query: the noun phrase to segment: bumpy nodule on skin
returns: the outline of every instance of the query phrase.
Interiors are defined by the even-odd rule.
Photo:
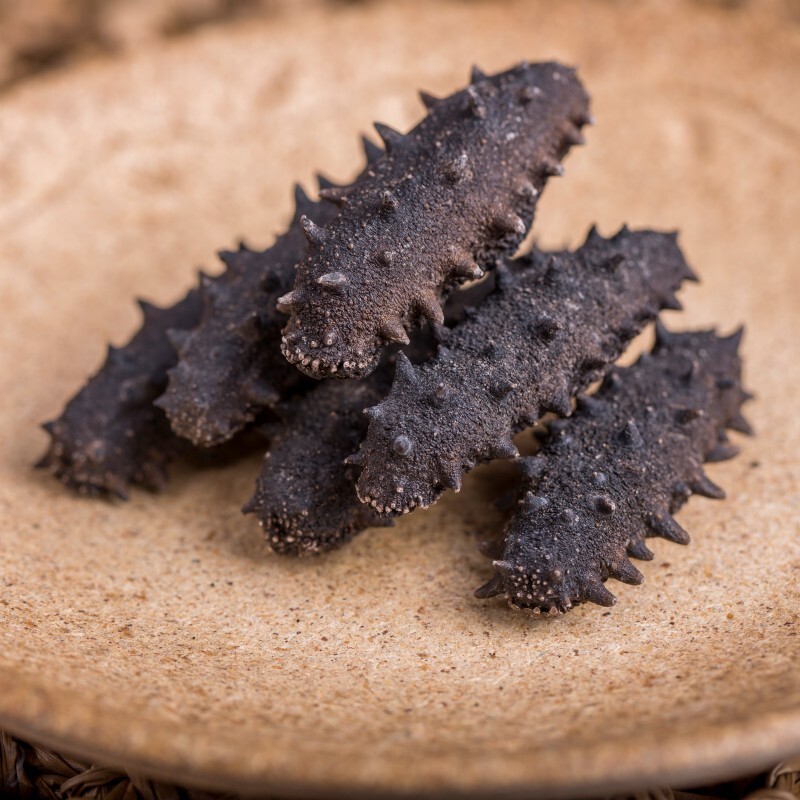
[[[287,359],[312,377],[354,378],[368,374],[377,365],[381,349],[388,343],[408,341],[408,333],[423,317],[441,323],[443,298],[454,285],[477,277],[500,256],[512,255],[530,227],[539,194],[550,176],[562,173],[560,162],[571,146],[582,142],[581,127],[589,121],[588,97],[573,70],[556,63],[521,65],[491,78],[475,70],[470,87],[442,100],[422,95],[430,113],[406,135],[376,123],[387,150],[352,188],[338,190],[337,197],[342,206],[338,218],[322,229],[310,220],[301,221],[308,240],[308,254],[299,267],[294,288],[280,300],[292,313],[284,331],[282,350]]]
[[[311,201],[298,185],[296,189],[296,210],[291,226],[264,252],[254,252],[242,246],[237,252],[222,252],[220,256],[227,269],[217,277],[204,277],[201,284],[204,307],[201,323],[192,331],[176,331],[172,338],[179,355],[178,363],[170,372],[166,392],[155,403],[165,411],[175,432],[199,447],[212,447],[227,441],[261,414],[293,391],[304,378],[283,357],[280,351],[280,332],[287,318],[276,306],[277,299],[292,286],[295,266],[305,255],[305,239],[298,223],[303,215],[321,225],[336,217],[337,209],[333,203]]]
[[[615,237],[606,240],[593,229],[580,250],[549,255],[535,253],[515,262],[515,271],[497,268],[497,288],[464,323],[456,326],[434,359],[416,368],[400,358],[395,380],[387,399],[366,412],[372,417],[363,447],[349,461],[364,466],[357,485],[360,499],[382,513],[395,514],[430,505],[448,488],[460,490],[462,474],[480,462],[519,455],[510,438],[548,411],[570,415],[572,397],[602,375],[633,337],[664,308],[680,307],[673,294],[684,279],[694,278],[672,234],[643,231],[630,233],[625,227]]]
[[[136,483],[155,490],[161,489],[166,479],[166,466],[179,446],[164,413],[153,405],[153,401],[163,392],[167,382],[167,370],[176,363],[177,356],[168,336],[169,330],[188,330],[198,324],[202,311],[202,299],[198,290],[192,290],[178,304],[162,310],[140,300],[144,318],[142,326],[127,344],[120,348],[110,347],[104,365],[67,404],[61,416],[43,426],[51,436],[50,447],[37,466],[48,470],[69,487],[87,495],[113,495],[126,500],[129,485]]]
[[[573,418],[553,422],[537,456],[520,460],[524,478],[517,507],[505,531],[502,558],[493,562],[497,574],[475,594],[482,598],[504,594],[512,606],[540,612],[564,612],[585,601],[609,607],[617,601],[602,583],[610,577],[633,585],[644,579],[627,557],[650,560],[653,556],[645,544],[645,537],[657,536],[685,545],[690,537],[672,516],[693,493],[720,500],[725,493],[703,473],[702,462],[731,458],[737,451],[727,440],[726,428],[752,433],[739,408],[750,397],[740,386],[741,365],[738,353],[742,330],[724,339],[709,331],[672,334],[659,325],[655,349],[629,369],[615,368],[594,396],[582,398]]]

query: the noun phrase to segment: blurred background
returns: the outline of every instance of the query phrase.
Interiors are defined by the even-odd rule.
[[[0,91],[34,77],[44,71],[68,67],[78,61],[99,56],[112,56],[127,52],[145,42],[189,35],[202,28],[301,12],[311,7],[323,5],[344,6],[382,2],[374,0],[0,0]],[[796,0],[697,0],[698,4],[736,9],[754,7],[774,16],[781,16],[790,21],[800,21],[800,2]],[[624,10],[625,6],[642,5],[669,7],[671,0],[595,0],[599,4],[606,3]]]

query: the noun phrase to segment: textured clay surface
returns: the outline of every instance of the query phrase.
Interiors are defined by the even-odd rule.
[[[178,363],[170,371],[166,391],[155,403],[165,411],[175,432],[198,446],[210,447],[227,441],[269,408],[292,393],[302,381],[302,376],[285,361],[280,352],[280,332],[287,318],[276,306],[277,298],[286,292],[294,280],[294,269],[305,253],[305,240],[298,223],[303,216],[324,224],[335,216],[335,205],[311,201],[298,185],[296,189],[294,218],[289,228],[264,252],[255,252],[242,245],[237,251],[225,251],[219,254],[227,269],[215,278],[204,276],[201,282],[203,312],[199,325],[193,330],[175,332],[171,338],[179,354]]]
[[[409,3],[398,0],[311,10],[297,2],[290,18],[204,34],[21,87],[0,97],[0,392],[0,518],[3,556],[0,567],[0,727],[103,763],[201,785],[296,797],[418,795],[524,798],[602,797],[644,786],[685,786],[765,768],[800,750],[800,468],[800,420],[794,400],[800,380],[800,192],[800,43],[796,23],[738,5],[473,0]],[[418,86],[442,96],[463,82],[464,65],[475,61],[494,73],[525,57],[578,64],[592,93],[596,123],[565,180],[551,181],[536,210],[537,241],[545,249],[575,248],[591,219],[608,235],[622,224],[681,230],[680,244],[704,281],[683,288],[684,313],[664,312],[669,328],[746,327],[744,384],[758,396],[745,409],[759,436],[730,435],[742,456],[704,468],[729,494],[724,503],[692,499],[675,516],[694,541],[684,549],[655,536],[641,586],[613,584],[619,602],[611,609],[582,604],[566,615],[532,617],[470,595],[492,572],[475,541],[503,529],[503,517],[491,507],[514,472],[505,461],[476,468],[431,508],[399,518],[395,527],[367,529],[346,547],[315,560],[271,556],[255,521],[237,508],[250,494],[262,457],[190,475],[177,465],[162,496],[139,492],[115,507],[72,495],[29,465],[48,438],[38,427],[102,360],[103,341],[125,342],[140,323],[130,298],[141,293],[164,307],[176,302],[217,249],[242,239],[261,250],[292,216],[289,188],[322,164],[339,183],[350,180],[361,158],[354,133],[378,117],[406,131],[419,119]],[[650,330],[631,344],[631,359],[652,343]],[[525,453],[530,436],[514,440]]]
[[[382,347],[391,342],[407,342],[410,328],[425,317],[440,323],[442,298],[456,284],[478,276],[500,256],[513,254],[531,224],[536,203],[549,176],[563,172],[560,162],[571,146],[582,142],[581,127],[589,121],[588,98],[573,70],[556,63],[522,65],[490,77],[475,69],[469,87],[439,100],[422,93],[430,113],[406,135],[375,123],[386,149],[363,179],[338,195],[343,208],[337,219],[323,229],[307,219],[308,255],[300,265],[294,289],[281,300],[292,313],[284,334],[283,351],[286,358],[312,377],[334,376],[344,378],[362,376],[375,369]]]
[[[168,369],[175,364],[177,357],[170,339],[175,332],[182,332],[195,326],[200,318],[202,303],[199,290],[191,290],[182,301],[164,310],[140,300],[143,317],[142,325],[129,342],[119,348],[110,346],[103,366],[67,404],[60,417],[43,425],[51,438],[49,449],[36,466],[47,470],[69,487],[87,495],[112,495],[126,500],[130,484],[139,484],[154,490],[162,490],[166,481],[166,466],[180,447],[163,412],[152,404],[166,386]]]
[[[661,308],[677,306],[674,293],[684,279],[693,277],[672,234],[624,230],[606,240],[593,229],[581,249],[547,255],[537,253],[524,258],[534,262],[527,268],[499,272],[495,291],[463,324],[456,326],[434,359],[416,368],[400,357],[392,390],[384,402],[367,410],[371,420],[366,440],[349,462],[364,466],[358,481],[358,497],[381,513],[396,515],[433,504],[448,487],[460,491],[463,474],[481,462],[519,455],[510,438],[548,411],[568,416],[572,410],[571,398],[603,374],[628,343]]]
[[[726,495],[703,471],[702,462],[726,460],[739,452],[728,440],[726,429],[752,433],[739,408],[749,395],[741,389],[740,331],[725,339],[712,332],[669,333],[660,325],[655,348],[630,368],[613,368],[596,395],[579,397],[578,412],[570,419],[552,421],[539,454],[521,460],[522,486],[517,506],[505,531],[501,557],[493,562],[496,576],[475,593],[481,598],[503,593],[513,607],[543,612],[565,612],[577,604],[589,602],[612,607],[617,599],[602,583],[609,578],[636,585],[645,579],[627,558],[653,560],[644,538],[657,536],[678,544],[689,544],[689,535],[672,516],[693,493],[718,500]]]

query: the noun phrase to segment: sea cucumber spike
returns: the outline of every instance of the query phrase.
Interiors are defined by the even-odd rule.
[[[699,476],[689,482],[689,487],[692,492],[707,498],[720,500],[725,499],[726,495],[725,491],[720,487],[711,481],[708,476],[701,472]]]
[[[317,247],[322,247],[326,241],[326,237],[324,229],[316,225],[311,218],[303,214],[300,218],[300,227],[309,243]]]
[[[699,417],[703,415],[704,411],[702,408],[677,408],[674,412],[675,421],[681,426],[686,426],[690,424]]]
[[[362,148],[368,165],[372,165],[385,155],[384,150],[367,137],[363,135],[361,137]]]
[[[622,558],[619,562],[614,565],[610,568],[611,577],[624,583],[631,585],[640,585],[644,580],[643,574],[632,564],[626,558]]]
[[[489,385],[489,390],[493,397],[499,400],[503,398],[511,392],[516,386],[507,379],[501,379]]]
[[[643,539],[639,538],[632,538],[629,542],[626,547],[627,554],[640,560],[650,561],[654,558],[654,554],[646,545]]]
[[[594,399],[600,404],[588,411],[582,404],[570,420],[558,420],[559,434],[551,423],[535,460],[542,459],[542,469],[530,478],[521,470],[517,493],[518,501],[503,533],[504,547],[500,560],[515,565],[514,571],[494,570],[504,583],[500,591],[512,606],[545,612],[555,609],[562,612],[581,602],[595,601],[598,585],[610,578],[638,584],[642,576],[627,564],[627,556],[648,561],[654,556],[644,543],[645,536],[659,536],[682,545],[689,543],[689,534],[672,517],[693,493],[721,499],[722,490],[709,481],[697,465],[715,453],[728,421],[740,411],[742,390],[739,384],[741,365],[738,354],[711,331],[671,334],[665,328],[649,359],[641,359],[629,368],[616,368],[621,380],[603,383]],[[642,443],[637,448],[621,447],[617,435],[631,423],[635,425]],[[674,408],[701,408],[703,412],[682,428],[675,425]],[[697,379],[688,385],[682,377],[684,361],[698,361]],[[532,503],[531,492],[550,501]]]
[[[546,461],[544,457],[537,455],[535,456],[521,457],[517,464],[521,474],[534,488],[538,479],[544,471],[546,466]]]
[[[535,318],[533,325],[534,333],[542,338],[543,341],[548,342],[552,341],[564,326],[558,320],[548,315],[542,315]],[[553,270],[557,271],[557,267],[551,265],[544,278],[547,280]],[[548,284],[553,282],[548,280]]]
[[[166,386],[168,370],[178,359],[168,336],[176,337],[176,330],[193,328],[199,321],[202,310],[202,299],[198,290],[193,290],[169,309],[142,308],[143,324],[123,348],[110,348],[104,365],[67,404],[60,417],[42,426],[52,438],[48,449],[36,466],[47,470],[68,487],[83,494],[127,499],[129,486],[138,484],[157,491],[163,485],[165,466],[182,447],[171,431],[165,415],[152,404]]]
[[[460,465],[450,463],[441,466],[440,481],[444,487],[451,489],[457,493],[460,492],[462,484],[462,471]]]
[[[300,216],[314,212],[315,204],[308,195],[302,185],[298,181],[293,186],[294,191],[295,213],[296,218],[299,220]],[[240,243],[239,250],[243,251],[248,249],[244,243]],[[321,181],[327,180],[319,176],[318,180]]]
[[[469,173],[469,158],[467,152],[462,152],[450,161],[445,164],[443,169],[443,173],[447,181],[452,184],[456,184],[466,179]]]
[[[504,586],[502,578],[498,575],[495,575],[485,584],[474,591],[474,596],[479,599],[488,599],[496,596],[504,592]]]
[[[399,201],[395,193],[387,189],[382,192],[380,199],[380,210],[385,214],[390,214],[398,209]]]
[[[665,511],[658,511],[646,514],[645,521],[648,527],[654,534],[677,544],[687,545],[690,541],[689,535],[677,522],[670,514]]]
[[[163,311],[143,298],[139,298],[135,301],[139,307],[146,322],[155,317]]]
[[[401,351],[397,356],[395,364],[395,381],[407,386],[415,385],[418,381],[416,371],[409,358]],[[441,352],[441,346],[438,351]]]
[[[567,388],[561,388],[551,399],[543,401],[543,407],[563,417],[568,417],[572,412],[572,406],[571,395]]]
[[[571,148],[564,128],[585,114],[589,99],[574,74],[560,65],[551,63],[515,68],[481,80],[472,93],[486,107],[485,119],[464,111],[471,91],[467,88],[439,101],[419,124],[405,135],[377,125],[388,146],[357,182],[335,218],[324,226],[325,243],[310,246],[296,273],[294,289],[303,292],[308,302],[292,309],[283,335],[298,334],[295,343],[282,349],[287,360],[312,377],[360,378],[374,369],[388,340],[381,332],[382,320],[399,319],[407,332],[421,321],[413,300],[422,294],[434,297],[440,305],[458,283],[473,278],[515,252],[532,223],[534,211],[551,169]],[[321,291],[316,278],[333,271],[348,275],[352,289],[339,299]],[[521,108],[515,97],[519,89],[530,84],[542,89],[530,103]],[[311,350],[310,342],[322,342],[322,330],[335,325],[340,335],[336,343]],[[519,192],[522,181],[529,185],[529,191]]]
[[[754,435],[754,430],[749,421],[740,413],[736,413],[728,422],[727,427],[740,433],[747,435]],[[744,399],[752,399],[751,397],[743,398]]]
[[[336,186],[337,187],[324,188],[320,189],[319,196],[324,200],[334,203],[336,206],[341,207],[347,204],[350,191],[350,187]]]
[[[509,440],[505,441],[498,441],[488,449],[488,455],[490,459],[514,459],[519,457],[519,452],[515,445]]]
[[[584,586],[582,600],[596,604],[605,607],[611,607],[616,604],[617,598],[599,581],[595,583],[588,583]]]
[[[389,318],[383,320],[380,325],[379,330],[380,335],[390,342],[397,342],[405,345],[409,343],[409,339],[401,320],[398,318]]]
[[[389,126],[379,122],[374,122],[373,126],[382,140],[387,154],[391,154],[401,145],[405,138],[405,135]]]
[[[492,217],[491,224],[494,229],[502,235],[505,235],[510,233],[525,234],[527,230],[525,223],[519,216],[511,212],[498,212]]]
[[[673,295],[669,295],[663,299],[662,304],[663,309],[668,310],[674,310],[679,311],[683,310],[683,306],[679,299]]]
[[[326,273],[317,278],[317,283],[322,286],[333,289],[340,290],[348,283],[347,276],[340,272],[333,272],[329,273]]]
[[[363,464],[363,455],[360,450],[356,452],[349,455],[345,458],[343,463],[347,465],[360,466]],[[366,413],[368,409],[364,409],[365,413]]]
[[[651,317],[645,309],[652,299],[680,286],[683,256],[672,240],[652,231],[633,232],[613,242],[599,237],[576,251],[552,255],[563,278],[554,286],[545,280],[547,258],[539,253],[517,259],[510,271],[511,288],[493,292],[481,303],[476,314],[453,327],[446,346],[432,360],[414,368],[415,381],[396,382],[384,403],[385,415],[380,426],[370,425],[364,445],[366,460],[359,482],[359,492],[368,494],[384,508],[397,482],[409,488],[407,496],[419,497],[416,507],[425,507],[438,500],[438,457],[463,466],[493,459],[497,442],[506,441],[537,418],[543,406],[555,408],[561,414],[572,413],[570,398],[600,376],[603,367],[595,362],[587,370],[585,360],[603,355],[605,369],[619,356],[631,335],[637,334]],[[414,463],[394,458],[388,443],[401,432],[415,443]],[[629,255],[613,274],[598,267],[617,251]],[[438,407],[429,400],[440,384],[451,393],[446,405]],[[505,381],[515,387],[500,399],[494,388]]]
[[[304,379],[285,359],[281,350],[280,333],[286,319],[284,314],[304,303],[303,291],[290,291],[295,278],[295,264],[303,258],[307,248],[306,235],[312,235],[339,213],[338,206],[322,201],[310,201],[304,191],[296,188],[293,221],[268,250],[261,252],[246,249],[219,253],[226,268],[222,275],[202,281],[203,313],[198,325],[178,344],[179,364],[169,372],[169,382],[157,405],[165,410],[174,431],[197,446],[208,447],[223,443],[261,416],[265,410],[302,387]],[[345,287],[332,285],[337,280],[330,269],[322,284],[314,284],[319,292],[330,294]]]
[[[487,80],[488,76],[481,68],[476,65],[471,66],[470,79],[470,83],[473,84],[479,83]]]
[[[618,440],[623,446],[634,449],[642,448],[643,440],[638,427],[633,419],[628,419],[618,434]]]
[[[423,90],[419,90],[418,94],[421,101],[426,110],[432,110],[440,102],[439,98],[438,98],[427,92]]]
[[[455,246],[450,246],[445,261],[445,269],[451,277],[458,279],[465,279],[474,280],[483,277],[484,272],[466,250],[458,250]]]
[[[738,455],[740,451],[738,447],[721,441],[708,455],[705,460],[711,463],[715,463],[731,459]]]
[[[436,324],[440,325],[444,323],[444,312],[437,298],[430,294],[423,294],[415,298],[414,303],[417,312],[423,316],[429,319]]]
[[[304,299],[303,295],[298,290],[292,290],[279,297],[276,302],[278,310],[284,313],[290,313],[292,309],[301,305]]]
[[[570,125],[565,133],[565,137],[568,143],[572,146],[583,146],[586,144],[586,140],[579,128],[575,127],[574,125]]]
[[[549,177],[559,177],[563,176],[565,171],[563,165],[554,159],[550,158],[543,158],[540,169],[543,175]]]

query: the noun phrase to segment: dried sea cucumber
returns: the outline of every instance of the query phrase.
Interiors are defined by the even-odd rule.
[[[381,349],[389,342],[408,342],[408,331],[424,317],[441,323],[441,300],[456,284],[478,277],[500,257],[512,255],[530,226],[537,200],[549,176],[563,172],[560,162],[571,146],[582,142],[581,127],[590,121],[587,96],[574,71],[557,63],[523,64],[491,77],[475,69],[469,87],[441,100],[422,94],[430,113],[406,135],[376,123],[387,150],[354,186],[330,191],[329,196],[342,204],[340,215],[323,229],[308,220],[301,221],[308,240],[308,255],[299,266],[294,289],[281,298],[281,306],[291,311],[281,347],[286,358],[312,377],[364,377],[377,366]]]
[[[604,239],[593,228],[580,250],[549,255],[546,269],[537,266],[545,256],[536,253],[517,261],[517,272],[498,268],[498,288],[467,321],[455,327],[436,358],[416,368],[400,356],[393,386],[385,401],[366,412],[372,417],[365,442],[349,462],[364,466],[357,485],[360,498],[382,513],[394,515],[432,504],[447,488],[460,489],[462,474],[481,461],[518,456],[510,437],[548,411],[570,415],[572,397],[602,375],[627,344],[663,308],[681,308],[673,294],[684,279],[694,278],[677,244],[676,235],[623,229],[611,239]]]
[[[482,598],[504,594],[512,606],[539,611],[564,612],[584,601],[610,607],[617,600],[602,583],[610,577],[633,585],[644,579],[627,557],[649,560],[654,556],[645,544],[645,537],[658,536],[680,544],[688,544],[689,536],[672,516],[693,493],[720,500],[725,493],[703,473],[702,462],[730,459],[738,450],[727,441],[726,428],[752,434],[739,408],[751,396],[740,387],[741,362],[738,353],[742,330],[722,339],[713,331],[670,333],[658,325],[656,347],[630,368],[613,368],[595,396],[581,398],[578,412],[569,420],[555,420],[538,455],[520,460],[524,478],[516,510],[505,531],[502,558],[493,562],[497,574],[475,594]]]
[[[243,508],[244,513],[256,513],[268,544],[277,553],[300,556],[322,553],[338,548],[366,527],[388,525],[392,523],[358,500],[355,489],[356,469],[344,463],[344,458],[359,446],[368,425],[363,410],[382,399],[391,384],[392,367],[382,363],[372,374],[362,380],[347,382],[328,380],[320,382],[303,395],[276,406],[279,421],[264,427],[269,443],[253,496]]]
[[[144,320],[138,332],[121,349],[109,346],[107,357],[102,367],[67,404],[60,417],[43,425],[51,437],[49,449],[37,465],[48,470],[69,487],[87,495],[113,495],[126,500],[129,485],[138,484],[160,491],[166,479],[166,466],[180,447],[163,412],[152,404],[163,391],[167,382],[167,370],[176,363],[177,356],[168,336],[169,330],[189,330],[199,322],[202,311],[202,299],[199,291],[193,288],[181,301],[169,308],[160,309],[140,300]]]
[[[178,364],[170,370],[166,391],[155,403],[166,412],[175,433],[201,447],[212,447],[228,440],[302,383],[304,377],[284,359],[280,351],[280,333],[287,317],[276,308],[276,299],[288,290],[294,279],[294,267],[305,255],[305,239],[298,222],[301,218],[312,219],[321,226],[336,216],[337,208],[333,203],[311,201],[298,184],[295,189],[295,212],[290,227],[264,252],[255,252],[242,245],[238,251],[219,253],[227,269],[217,277],[202,278],[203,312],[199,325],[192,330],[176,331],[171,338],[179,354]]]

